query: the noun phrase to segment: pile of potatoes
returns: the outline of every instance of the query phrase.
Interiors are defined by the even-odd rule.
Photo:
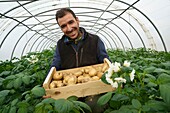
[[[61,71],[57,72],[53,75],[53,79],[51,83],[50,84],[50,89],[53,88],[61,87],[66,86],[73,85],[81,83],[84,83],[90,81],[99,80],[102,76],[104,72],[108,69],[108,65],[104,63],[105,64],[103,64],[99,66],[89,66],[86,68],[87,67],[76,69],[78,70],[72,71]]]

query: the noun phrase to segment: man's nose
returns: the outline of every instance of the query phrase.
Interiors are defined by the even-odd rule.
[[[67,25],[67,31],[71,31],[72,29],[70,25]]]

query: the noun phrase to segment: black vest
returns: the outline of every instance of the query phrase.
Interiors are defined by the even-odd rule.
[[[98,49],[97,51],[98,41],[99,37],[96,35],[90,34],[86,32],[84,32],[84,39],[80,41],[82,41],[82,43],[80,47],[77,52],[74,50],[71,44],[66,44],[64,41],[64,37],[63,37],[59,40],[57,45],[59,50],[59,52],[61,59],[61,70],[66,69],[74,68],[79,67],[91,65],[97,64],[98,62],[97,57],[97,53]]]

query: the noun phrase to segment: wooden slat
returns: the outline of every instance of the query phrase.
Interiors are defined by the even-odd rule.
[[[61,88],[46,89],[46,95],[51,96],[51,98],[57,99],[61,98],[65,98],[65,99],[69,97],[70,96],[85,97],[85,96],[94,95],[107,92],[116,90],[114,88],[113,89],[111,85],[108,85],[99,80],[97,81],[92,81],[85,83],[78,84],[70,86],[60,87]]]
[[[56,70],[55,67],[52,67],[50,70],[50,71],[47,76],[43,84],[43,86],[45,89],[49,89],[49,85],[51,81],[54,74],[55,72],[56,74]]]

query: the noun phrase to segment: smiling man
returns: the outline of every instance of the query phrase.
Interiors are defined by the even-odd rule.
[[[64,34],[61,39],[57,42],[57,44],[53,60],[51,67],[55,67],[57,69],[55,70],[60,70],[74,68],[84,66],[92,65],[102,63],[104,58],[109,58],[105,49],[104,43],[101,40],[97,35],[91,34],[87,32],[84,28],[80,27],[79,26],[80,21],[73,11],[69,8],[62,8],[56,12],[56,20],[61,29]]]

